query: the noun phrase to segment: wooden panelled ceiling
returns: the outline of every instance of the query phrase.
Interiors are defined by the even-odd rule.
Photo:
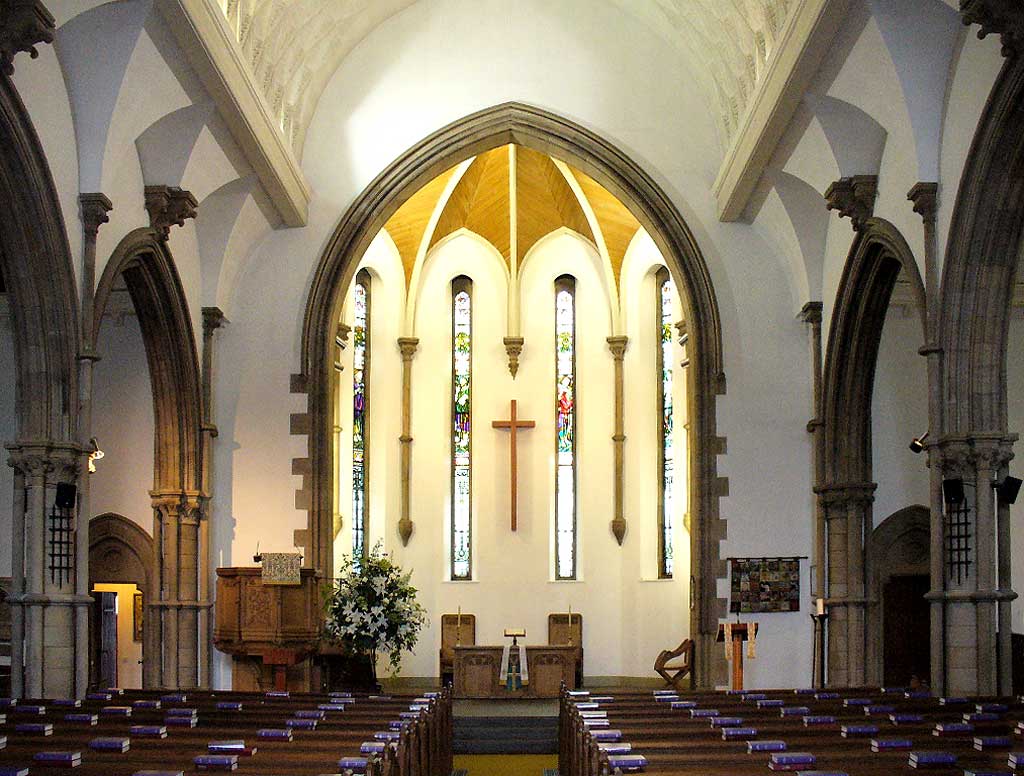
[[[600,227],[615,277],[619,278],[625,254],[633,238],[640,229],[640,224],[630,211],[619,200],[593,179],[580,171],[570,168],[585,196],[593,210]]]

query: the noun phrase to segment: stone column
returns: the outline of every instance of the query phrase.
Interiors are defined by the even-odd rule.
[[[608,337],[606,341],[614,358],[615,380],[614,413],[615,417],[613,441],[614,445],[614,517],[611,523],[611,530],[619,545],[622,545],[628,524],[624,516],[624,445],[626,438],[624,432],[624,385],[623,366],[624,356],[628,343],[628,337],[620,335]]]
[[[112,203],[103,193],[84,193],[79,196],[84,235],[83,246],[83,271],[81,293],[81,342],[78,358],[79,380],[78,442],[86,452],[91,451],[93,374],[94,364],[100,359],[93,344],[96,253],[96,242],[100,226],[108,222]],[[87,458],[83,462],[85,470],[79,482],[79,512],[83,529],[76,532],[76,550],[79,558],[83,559],[76,570],[76,593],[86,599],[90,598],[88,565],[89,547],[88,523],[92,516],[90,501],[90,481]],[[89,649],[81,649],[76,655],[76,697],[84,697],[89,681]],[[76,640],[83,645],[89,644],[89,604],[84,602],[75,609],[75,622]]]
[[[1011,606],[1017,595],[1012,588],[1011,573],[1012,569],[1011,558],[1010,505],[997,502],[997,536],[998,556],[997,560],[998,642],[998,695],[1009,696],[1013,694],[1012,635]],[[1000,461],[997,474],[998,481],[1002,482],[1008,475],[1008,457]]]
[[[413,522],[410,515],[411,485],[411,446],[413,439],[411,435],[411,364],[419,342],[418,338],[410,337],[400,337],[398,343],[402,358],[402,433],[400,438],[401,448],[401,514],[398,528],[403,545],[407,545],[413,531]]]

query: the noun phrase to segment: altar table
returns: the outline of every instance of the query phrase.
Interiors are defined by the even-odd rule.
[[[506,690],[505,677],[500,676],[500,668],[503,646],[454,646],[454,679],[453,694],[455,698],[558,698],[562,681],[570,689],[575,689],[575,664],[578,648],[570,645],[541,645],[525,647],[529,679],[529,684],[518,690]]]

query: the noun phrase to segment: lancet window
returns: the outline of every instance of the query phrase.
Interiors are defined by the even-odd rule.
[[[357,275],[354,288],[353,363],[353,415],[352,438],[352,556],[356,568],[367,553],[366,539],[368,526],[367,494],[368,410],[367,393],[370,359],[370,275],[363,269]]]
[[[472,578],[472,541],[471,518],[472,478],[471,474],[472,452],[472,284],[469,278],[459,276],[452,283],[452,410],[451,418],[452,446],[452,485],[450,545],[451,549],[450,575],[452,580],[467,580]]]
[[[658,542],[659,578],[671,578],[673,574],[673,499],[674,455],[673,432],[674,423],[673,410],[673,340],[672,335],[673,313],[673,286],[667,268],[661,268],[656,275],[657,373],[659,413],[659,445],[658,468],[659,489],[658,508]]]
[[[555,399],[556,433],[555,561],[555,579],[575,579],[577,575],[576,465],[577,433],[576,413],[577,405],[576,358],[575,280],[570,276],[562,276],[555,281],[555,317],[556,391]]]

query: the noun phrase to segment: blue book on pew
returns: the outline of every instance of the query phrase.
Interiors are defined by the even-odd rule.
[[[756,704],[758,708],[782,708],[786,703],[781,699],[759,699]]]
[[[784,752],[787,748],[786,742],[779,740],[762,740],[760,741],[747,741],[747,749],[748,753],[763,752]]]
[[[703,709],[695,708],[690,710],[691,718],[709,718],[719,716],[720,714],[719,710],[715,709]]]
[[[904,694],[904,698],[909,699],[922,700],[931,698],[930,692],[925,690],[915,690],[913,691],[906,691]]]
[[[161,701],[168,703],[184,703],[187,699],[187,695],[183,693],[169,693],[161,696]]]
[[[933,767],[951,766],[956,764],[957,759],[954,753],[934,751],[912,751],[907,764],[914,768]]]
[[[387,742],[377,741],[366,741],[361,743],[360,748],[360,754],[374,754],[383,753],[387,746]]]
[[[90,740],[89,744],[89,748],[97,751],[110,751],[122,753],[129,751],[130,745],[130,739],[126,737],[101,737]]]
[[[1008,766],[1017,771],[1018,766],[1024,766],[1024,752],[1011,752],[1008,756]]]
[[[1001,713],[991,712],[975,712],[973,713],[963,713],[963,720],[966,722],[988,722],[1001,720],[1003,715]]]
[[[593,711],[584,711],[580,712],[580,717],[583,719],[602,719],[607,718],[607,712],[602,710],[595,710]]]
[[[660,690],[655,690],[651,693],[655,696],[672,695],[677,695],[677,692],[675,690],[664,689]]]
[[[830,691],[821,691],[813,693],[816,700],[827,700],[838,699],[840,696],[838,692]]]
[[[608,727],[610,723],[607,719],[582,719],[583,723],[585,727],[589,728],[593,728]]]
[[[429,709],[429,704],[415,703],[409,705],[409,711],[421,711]]]
[[[902,695],[908,689],[905,687],[896,687],[890,686],[888,687],[882,687],[880,691],[884,694],[898,694]]]
[[[318,705],[318,710],[327,712],[346,711],[346,705],[342,703],[323,703]]]
[[[0,735],[0,749],[2,749],[6,748],[7,744],[7,736],[5,735]]]
[[[993,749],[1006,748],[1010,748],[1012,739],[1008,736],[978,736],[973,738],[973,745],[975,750],[982,751]]]
[[[71,707],[76,708],[81,707],[82,703],[81,700],[72,698],[64,698],[62,699],[55,699],[51,701],[52,705],[60,707]]]
[[[63,718],[65,722],[78,723],[82,723],[93,726],[98,724],[98,715],[87,713],[76,712],[65,714]]]
[[[872,700],[869,698],[846,698],[843,702],[843,707],[860,707],[872,705]]]
[[[353,699],[353,694],[350,692],[331,691],[328,695],[332,698],[336,698]],[[430,693],[424,694],[428,697],[430,697]],[[438,693],[434,693],[435,696],[439,695]],[[373,697],[381,697],[379,696],[370,696]]]
[[[0,776],[28,776],[29,772],[29,767],[11,766],[0,766]]]
[[[964,704],[968,702],[967,697],[953,696],[948,696],[946,697],[941,697],[939,700],[940,705],[947,706]]]
[[[697,708],[697,702],[689,700],[675,700],[671,702],[671,708],[675,710],[685,710]]]
[[[118,688],[110,687],[112,688],[107,688],[107,692],[117,696],[124,695],[124,688]]]
[[[784,706],[780,708],[780,717],[804,716],[810,713],[809,707],[805,706]]]
[[[831,715],[808,715],[803,717],[803,723],[805,727],[836,724],[836,717]]]
[[[1008,707],[1006,704],[997,702],[985,702],[976,704],[976,712],[985,712],[1004,713],[1008,711]]]
[[[879,732],[879,726],[871,724],[846,724],[841,726],[840,732],[842,737],[849,737],[875,735]]]
[[[406,722],[403,720],[392,720],[388,722],[389,729],[394,730],[400,730],[405,726]]]
[[[893,725],[907,724],[916,724],[924,721],[923,715],[915,713],[900,712],[891,714],[888,716]]]
[[[393,696],[389,695],[368,695],[367,698],[369,700],[382,701],[388,701],[393,700]],[[356,700],[349,694],[342,694],[343,697],[349,697],[352,703]]]
[[[129,729],[130,736],[165,738],[167,737],[167,728],[162,725],[132,725]]]
[[[631,743],[619,742],[621,743],[599,743],[598,748],[607,754],[626,754],[632,752],[632,747]]]
[[[161,709],[161,701],[157,700],[143,700],[142,699],[133,701],[132,706],[133,709]]]
[[[249,757],[253,756],[257,751],[257,747],[253,746],[246,746],[244,740],[222,740],[208,743],[207,747],[209,754],[233,754],[240,757],[244,756]]]
[[[132,713],[132,708],[129,706],[103,706],[100,711],[101,714],[107,716],[115,716],[130,717]]]
[[[912,740],[905,738],[879,738],[871,740],[871,746],[872,752],[879,752],[897,750],[912,749]]]
[[[15,728],[15,732],[33,735],[49,736],[53,734],[53,725],[50,723],[18,723]]]
[[[741,740],[745,741],[757,737],[759,731],[755,728],[747,727],[727,727],[722,729],[722,740]]]
[[[342,757],[338,762],[338,767],[342,772],[349,770],[355,773],[365,773],[368,760],[364,757]]]
[[[590,696],[590,692],[583,690],[571,690],[567,692],[568,696],[574,698],[584,698]]]
[[[758,692],[745,692],[743,696],[743,701],[761,701],[765,700],[768,696],[764,693]]]
[[[237,769],[238,765],[238,759],[237,755],[214,755],[209,754],[197,756],[192,760],[197,770],[222,770],[233,771]]]
[[[323,710],[295,710],[293,717],[300,719],[310,719],[321,720],[327,716]]]
[[[591,734],[595,741],[600,742],[617,742],[621,741],[622,735],[622,731],[615,729],[593,730]]]
[[[817,690],[813,688],[798,688],[793,690],[794,694],[803,695],[815,695],[817,692]]]
[[[257,738],[261,739],[276,740],[292,741],[293,737],[292,730],[288,728],[283,729],[260,729],[257,734]]]
[[[198,709],[194,708],[173,708],[165,710],[165,717],[194,717],[198,716]]]
[[[286,720],[285,725],[289,728],[303,730],[316,730],[319,721],[312,719],[298,719],[294,718]]]
[[[46,707],[41,705],[31,705],[27,704],[25,705],[19,705],[15,707],[15,712],[19,714],[36,715],[45,715],[46,711]]]
[[[591,696],[590,700],[597,702],[606,703],[610,703],[614,701],[614,697],[605,695],[603,696]]]
[[[805,752],[777,752],[771,754],[768,766],[770,770],[777,771],[792,771],[807,770],[816,764],[816,759],[813,754]]]
[[[674,694],[656,695],[655,698],[655,702],[668,702],[680,700],[678,694],[672,693]]]
[[[109,701],[113,699],[113,695],[108,692],[91,692],[86,695],[86,700],[99,701]]]
[[[843,771],[823,770],[798,770],[798,776],[848,776],[847,772]]]
[[[574,704],[576,709],[581,710],[592,709],[596,709],[600,708],[600,703],[591,701],[578,701]]]
[[[405,719],[415,719],[420,716],[420,712],[416,711],[403,711],[399,713],[399,717]]]
[[[241,702],[233,701],[221,701],[216,704],[216,709],[220,711],[241,711],[243,707]]]
[[[968,722],[942,722],[936,724],[932,732],[933,736],[958,735],[969,733],[973,733],[975,728],[973,724]]]
[[[35,753],[32,760],[42,765],[49,765],[67,767],[78,767],[81,763],[81,751],[44,751]]]
[[[379,731],[374,733],[374,739],[382,741],[399,741],[401,734],[399,731],[386,730],[388,731]]]
[[[864,714],[868,716],[879,714],[890,714],[895,712],[895,706],[886,704],[872,704],[864,707]]]
[[[711,718],[710,722],[711,728],[719,728],[738,727],[742,725],[744,721],[743,718],[737,717],[724,717],[720,716],[718,717]]]
[[[272,691],[267,691],[264,696],[268,698],[279,699],[284,699],[290,697],[290,691],[285,691],[276,690]]]
[[[195,728],[198,723],[198,718],[193,716],[167,716],[164,721],[167,726]]]
[[[11,708],[17,705],[17,699],[8,697],[6,698],[0,698],[0,708]]]
[[[623,772],[633,772],[642,771],[647,765],[647,760],[643,755],[630,753],[622,755],[610,755],[608,758],[609,766],[613,771],[617,769]]]

